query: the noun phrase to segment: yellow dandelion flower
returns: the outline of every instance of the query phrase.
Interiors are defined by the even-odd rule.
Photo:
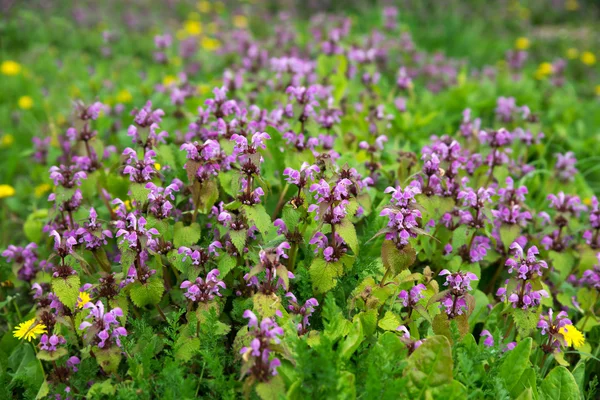
[[[15,328],[13,332],[13,336],[19,339],[23,339],[24,338],[29,341],[36,338],[37,336],[47,332],[47,327],[41,323],[37,323],[35,318],[28,321],[24,322],[20,324]]]
[[[233,17],[233,24],[236,28],[241,29],[243,29],[247,27],[248,25],[248,20],[246,16],[244,15],[237,15]]]
[[[579,55],[579,53],[578,49],[574,48],[569,48],[567,51],[567,58],[572,59],[577,59]]]
[[[85,306],[84,305],[91,301],[91,297],[90,296],[87,292],[83,291],[81,291],[77,300],[76,306],[81,309]]]
[[[157,163],[154,163],[154,168],[158,171],[162,170],[161,169],[161,164]]]
[[[596,62],[596,56],[591,52],[587,51],[581,54],[581,61],[586,65],[591,66],[595,64]]]
[[[132,209],[132,205],[130,200],[125,200],[124,203],[127,211],[130,211]]]
[[[202,13],[209,13],[211,10],[211,5],[209,1],[200,1],[197,5],[198,10]]]
[[[187,34],[192,35],[200,35],[202,32],[202,27],[200,21],[195,21],[189,20],[184,23],[184,29]]]
[[[548,62],[543,62],[545,63],[541,63],[535,73],[535,77],[538,79],[543,79],[552,74],[553,70],[553,68],[552,64]]]
[[[7,60],[1,63],[0,69],[3,75],[12,76],[19,74],[21,70],[21,65],[18,63],[14,61],[10,60]]]
[[[2,198],[11,197],[15,195],[15,190],[12,186],[5,184],[0,184],[0,199]]]
[[[162,82],[164,86],[168,86],[177,81],[177,79],[175,76],[171,75],[168,75],[164,77]]]
[[[130,103],[133,99],[132,95],[127,89],[123,89],[118,92],[116,97],[116,101],[119,103]]]
[[[219,49],[221,44],[218,40],[211,38],[204,36],[201,41],[201,45],[203,49],[209,51],[213,51]]]
[[[527,50],[530,46],[530,41],[528,38],[524,37],[519,37],[515,42],[515,47],[519,50]]]
[[[44,194],[51,190],[51,185],[47,183],[43,183],[35,187],[34,192],[35,196],[38,198],[42,197]]]
[[[578,331],[576,327],[572,325],[566,325],[558,330],[563,336],[568,346],[571,346],[577,349],[581,348],[585,342],[585,336],[579,331]]]
[[[565,3],[565,9],[569,11],[575,11],[579,9],[579,4],[577,0],[567,0]]]
[[[33,106],[33,99],[29,96],[23,96],[18,99],[18,105],[20,109],[26,110],[31,109]]]
[[[14,136],[11,134],[4,134],[0,139],[0,147],[10,147],[14,142]]]
[[[592,202],[591,198],[587,197],[585,199],[584,197],[583,203],[588,206],[589,206],[593,203]]]

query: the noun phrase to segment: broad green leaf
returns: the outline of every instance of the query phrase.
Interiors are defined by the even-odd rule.
[[[148,196],[149,192],[151,191],[144,186],[147,184],[137,183],[131,183],[130,186],[131,198],[137,202],[141,204],[147,202]]]
[[[382,329],[388,331],[395,331],[401,324],[401,322],[400,317],[393,313],[394,312],[387,311],[384,316],[380,321],[379,319],[378,326]]]
[[[518,225],[502,225],[500,228],[500,237],[503,245],[505,249],[508,249],[515,240],[519,235],[521,231],[521,227]]]
[[[285,398],[286,391],[286,387],[284,382],[280,375],[276,375],[266,382],[259,382],[256,386],[255,390],[261,400],[277,400],[281,398]]]
[[[258,293],[253,296],[253,308],[257,315],[258,315],[262,318],[269,317],[273,317],[278,309],[281,309],[281,301],[278,296],[274,294],[267,295],[260,293]]]
[[[525,391],[531,390],[531,399],[538,400],[538,394],[536,380],[536,375],[533,369],[527,368],[516,382],[510,392],[511,398],[517,398]]]
[[[112,346],[107,348],[103,349],[96,347],[93,348],[94,353],[97,362],[104,372],[108,374],[116,372],[118,368],[121,358],[121,349],[116,346]]]
[[[540,387],[540,391],[544,400],[579,400],[580,398],[579,389],[574,377],[565,367],[557,366],[546,376]]]
[[[263,236],[265,236],[272,230],[273,226],[271,219],[267,212],[262,204],[256,204],[252,206],[242,206],[243,209],[249,221],[255,225]]]
[[[247,231],[248,230],[245,229],[241,230],[230,230],[229,233],[232,242],[240,254],[243,254],[247,237]]]
[[[55,351],[51,352],[44,350],[39,350],[37,354],[37,358],[41,360],[48,361],[54,361],[64,356],[68,353],[67,349],[63,347],[58,347]]]
[[[436,335],[429,338],[420,346],[415,350],[413,354],[409,357],[405,372],[409,379],[409,392],[412,398],[423,398],[426,390],[433,387],[451,383],[453,379],[453,363],[450,343],[445,336]]]
[[[569,275],[575,263],[575,259],[573,255],[569,252],[563,252],[549,251],[548,257],[551,261],[552,266],[559,272],[559,276],[561,280],[566,279]]]
[[[348,245],[352,251],[356,254],[358,253],[358,240],[355,228],[353,223],[349,219],[345,218],[340,224],[336,226],[336,231]]]
[[[410,267],[416,261],[416,255],[415,251],[410,244],[405,246],[400,251],[392,241],[384,240],[381,251],[383,264],[386,269],[390,268],[393,273],[396,274]]]
[[[199,241],[201,234],[200,227],[198,223],[194,223],[187,227],[183,225],[183,222],[177,222],[174,227],[174,238],[173,236],[174,247],[177,249],[182,246],[189,247],[195,244]]]
[[[343,266],[341,262],[329,263],[318,257],[313,260],[313,261],[310,267],[309,272],[311,278],[313,290],[317,293],[324,293],[335,287],[337,283],[337,278],[340,277],[343,272]]]
[[[529,309],[525,310],[518,308],[512,310],[512,314],[515,325],[518,331],[521,336],[526,336],[536,327],[539,320],[538,313],[534,310]]]
[[[88,391],[87,396],[90,397],[104,395],[111,396],[115,396],[116,388],[112,384],[110,378],[101,382],[94,383]]]
[[[162,297],[164,290],[164,285],[162,279],[156,276],[153,276],[144,284],[138,281],[134,282],[131,287],[129,294],[132,301],[137,307],[143,307],[147,305],[151,305],[158,304]]]
[[[516,386],[525,370],[530,367],[530,360],[529,360],[532,344],[532,339],[529,336],[517,344],[517,345],[514,349],[510,351],[499,368],[498,374],[500,378],[504,383],[509,392],[512,392],[514,387]]]
[[[52,290],[63,304],[72,310],[73,310],[79,297],[80,279],[78,275],[71,275],[66,278],[52,278]]]

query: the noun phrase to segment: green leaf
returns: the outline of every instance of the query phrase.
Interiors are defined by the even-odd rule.
[[[512,310],[512,316],[518,331],[521,336],[526,336],[536,327],[539,320],[539,314],[534,310],[525,310],[518,308]]]
[[[364,339],[364,335],[361,320],[357,318],[353,323],[350,331],[345,340],[341,346],[341,359],[349,359],[359,346]]]
[[[262,318],[270,317],[269,318],[274,316],[277,310],[281,308],[281,302],[279,298],[274,294],[270,295],[266,295],[261,293],[258,293],[253,296],[253,308],[256,313]]]
[[[100,382],[94,383],[90,388],[87,393],[87,397],[99,396],[101,395],[114,396],[116,389],[112,384],[110,379]]]
[[[201,234],[200,227],[198,223],[194,223],[187,227],[182,224],[184,223],[180,221],[175,224],[174,229],[174,236],[173,238],[174,246],[176,249],[182,246],[189,247],[195,244],[199,241]]]
[[[329,263],[322,259],[317,257],[313,261],[310,267],[309,272],[311,278],[313,290],[317,293],[324,293],[335,287],[337,283],[337,278],[340,277],[343,272],[343,266],[341,262]]]
[[[164,290],[164,285],[162,279],[156,276],[153,276],[144,284],[137,281],[132,284],[129,294],[132,301],[137,307],[143,307],[147,305],[151,305],[158,304],[162,297]]]
[[[184,362],[191,360],[192,358],[200,348],[200,339],[197,337],[190,337],[183,335],[178,338],[176,345],[177,349],[175,355],[175,359]]]
[[[418,195],[416,198],[418,204],[424,209],[423,220],[427,222],[430,219],[438,219],[447,212],[451,211],[455,204],[452,198],[437,196]]]
[[[551,261],[552,266],[559,272],[559,276],[561,280],[566,279],[569,275],[575,263],[575,259],[573,255],[569,252],[564,252],[560,253],[555,251],[549,251],[548,257]]]
[[[246,206],[246,205],[242,207],[249,221],[254,224],[263,236],[267,235],[273,227],[273,225],[270,217],[262,204],[256,204],[253,206]]]
[[[467,225],[462,225],[452,232],[452,246],[455,251],[458,251],[462,246],[466,245],[470,238],[470,234],[474,234],[474,232],[471,232]]]
[[[504,382],[505,386],[510,393],[515,388],[525,370],[530,367],[530,360],[529,360],[532,344],[532,339],[528,337],[517,344],[517,345],[514,349],[510,351],[499,368],[498,374],[500,379]]]
[[[72,310],[74,309],[76,303],[79,296],[80,280],[79,275],[71,275],[66,278],[52,278],[52,290],[63,304]]]
[[[393,313],[394,312],[387,311],[382,319],[379,321],[378,326],[382,329],[388,331],[395,331],[401,324],[401,322],[400,317]]]
[[[453,379],[453,364],[451,348],[448,339],[444,336],[437,335],[427,339],[421,346],[417,348],[409,358],[405,369],[405,373],[409,379],[409,385],[408,389],[411,394],[410,398],[423,398],[425,391],[429,388],[451,383]]]
[[[392,241],[384,240],[381,251],[383,264],[386,269],[389,268],[396,274],[410,267],[416,261],[416,255],[415,251],[410,244],[405,246],[400,251]]]
[[[247,231],[248,230],[245,229],[241,230],[230,230],[229,233],[232,242],[240,254],[243,254],[247,237]]]
[[[116,346],[112,346],[104,349],[97,348],[99,347],[94,347],[94,354],[96,358],[97,363],[103,370],[106,374],[114,373],[117,371],[121,358],[121,349]]]
[[[194,203],[197,209],[198,209],[204,214],[209,213],[212,207],[216,201],[219,197],[219,193],[218,184],[211,180],[207,180],[209,181],[205,181],[201,184],[196,181],[192,187],[192,194]]]
[[[63,347],[58,347],[55,351],[51,352],[44,350],[39,350],[37,354],[37,358],[41,360],[48,361],[54,361],[64,356],[68,353],[67,349]]]
[[[220,259],[218,263],[218,267],[220,274],[220,278],[222,279],[235,267],[237,263],[236,259],[228,254],[224,254]]]
[[[536,375],[533,369],[527,368],[523,373],[516,383],[514,385],[510,392],[511,398],[517,398],[526,391],[531,391],[531,398],[537,400],[538,396],[536,380]]]
[[[300,209],[295,208],[288,203],[284,207],[282,213],[282,219],[285,223],[289,231],[294,231],[298,225],[301,217]]]
[[[348,219],[344,218],[340,224],[336,226],[336,231],[348,245],[352,251],[356,254],[358,253],[358,247],[359,249],[357,234],[353,223]]]
[[[23,226],[23,230],[26,236],[29,241],[39,243],[42,238],[42,229],[45,222],[44,222],[48,215],[48,209],[42,209],[34,212],[28,216]]]
[[[353,317],[356,318],[360,318],[365,336],[369,336],[374,333],[377,326],[377,322],[378,314],[376,309],[372,309],[367,311],[362,311],[358,314]]]
[[[261,382],[257,384],[255,389],[257,393],[261,400],[277,400],[285,396],[286,392],[285,388],[285,384],[281,376],[277,375],[266,382]]]
[[[500,237],[503,245],[505,249],[508,249],[515,240],[519,235],[521,231],[521,227],[518,225],[502,225],[500,228]]]
[[[150,190],[145,188],[146,184],[136,183],[131,183],[130,185],[131,197],[132,199],[141,204],[147,202],[148,195],[150,192]]]
[[[565,367],[557,366],[549,373],[541,384],[540,391],[543,396],[544,400],[579,400],[580,398],[578,386],[572,374]]]

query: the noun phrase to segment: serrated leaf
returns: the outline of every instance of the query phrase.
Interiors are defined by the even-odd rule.
[[[341,262],[329,263],[322,259],[317,257],[313,261],[310,267],[309,272],[311,279],[313,290],[317,293],[324,293],[335,287],[337,283],[337,278],[340,277],[343,272],[343,266]]]
[[[256,204],[252,206],[244,206],[242,207],[249,221],[254,224],[262,235],[265,236],[270,232],[273,227],[273,225],[270,217],[262,204]]]
[[[71,275],[66,278],[52,278],[52,290],[63,304],[72,310],[74,308],[78,298],[79,297],[80,279],[78,275]]]
[[[220,274],[220,278],[222,279],[235,267],[237,263],[236,259],[231,256],[228,254],[224,254],[220,259],[218,262],[218,267]]]
[[[512,310],[512,316],[518,331],[521,336],[526,336],[536,327],[539,320],[538,313],[534,310],[525,310],[518,308]]]
[[[130,186],[131,198],[137,202],[141,204],[145,203],[147,201],[150,190],[145,187],[146,184],[136,183],[131,183]]]
[[[192,196],[194,203],[195,207],[200,210],[203,214],[209,213],[212,207],[219,197],[219,191],[217,183],[211,180],[207,180],[200,184],[199,182],[195,181],[192,187]]]
[[[198,223],[194,223],[187,227],[183,225],[183,222],[177,222],[174,227],[174,234],[173,238],[174,246],[176,249],[182,246],[189,247],[195,244],[200,240],[201,232],[200,227]]]
[[[116,389],[112,384],[110,378],[102,382],[97,382],[92,385],[88,391],[87,396],[90,397],[102,395],[114,396]]]
[[[382,259],[385,269],[390,268],[394,274],[397,274],[411,266],[416,261],[416,255],[415,251],[410,244],[405,246],[400,251],[392,241],[384,240],[382,247]]]
[[[551,264],[558,273],[561,280],[566,279],[569,275],[575,263],[575,259],[573,255],[569,252],[563,252],[549,251],[548,257],[551,261]]]
[[[253,296],[253,308],[256,313],[262,318],[270,317],[269,318],[274,316],[276,312],[281,306],[281,301],[278,296],[274,294],[267,295],[260,293],[258,293]]]
[[[241,230],[230,230],[229,232],[230,238],[236,249],[237,249],[240,254],[243,254],[247,237],[247,231],[248,230],[245,229]]]
[[[143,307],[147,305],[152,305],[160,303],[164,290],[163,280],[158,277],[152,277],[144,284],[137,281],[132,284],[129,294],[132,301],[137,307]]]
[[[387,311],[384,316],[380,321],[379,319],[378,326],[382,329],[388,331],[395,331],[401,324],[401,322],[400,317],[393,313],[394,312]]]
[[[348,245],[352,251],[356,254],[358,253],[358,239],[354,225],[351,221],[346,218],[340,224],[336,226],[336,231]]]
[[[175,359],[180,361],[185,362],[189,361],[196,353],[200,347],[200,339],[196,337],[190,337],[183,335],[178,338],[176,345]]]

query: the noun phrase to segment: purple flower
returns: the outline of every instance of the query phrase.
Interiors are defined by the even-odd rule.
[[[131,148],[127,148],[123,151],[123,155],[128,157],[123,173],[129,176],[131,182],[144,183],[151,181],[154,176],[158,174],[154,166],[155,162],[152,157],[156,157],[156,153],[152,150],[146,151],[142,160],[138,159],[136,151]]]
[[[402,303],[404,307],[413,308],[417,304],[419,300],[425,297],[422,293],[426,288],[424,284],[419,284],[412,287],[409,291],[403,290],[398,294],[398,298]]]
[[[75,186],[81,186],[81,180],[87,178],[87,174],[83,171],[80,171],[76,165],[67,166],[61,165],[58,167],[53,165],[50,169],[50,177],[53,181],[55,186],[62,186],[66,188],[72,188]]]
[[[277,375],[277,367],[281,365],[280,359],[271,357],[272,345],[281,343],[279,337],[283,336],[284,332],[282,328],[278,326],[276,322],[269,318],[265,318],[259,323],[258,319],[252,311],[246,310],[242,316],[249,320],[248,326],[251,339],[249,346],[244,346],[240,351],[245,364],[242,370],[243,375],[250,374],[259,381],[264,382],[268,381],[272,376]]]
[[[21,280],[29,282],[34,278],[38,269],[36,265],[38,258],[36,250],[38,245],[33,242],[24,247],[18,247],[13,245],[9,245],[6,250],[2,251],[2,256],[5,257],[7,262],[14,262],[19,267],[17,275]]]
[[[84,305],[84,309],[89,309],[90,313],[85,318],[91,321],[85,321],[80,324],[79,329],[88,332],[95,332],[94,337],[83,336],[90,340],[92,344],[96,345],[100,348],[104,348],[108,345],[109,346],[113,343],[121,348],[120,336],[127,336],[127,332],[125,328],[121,326],[116,318],[124,316],[121,308],[115,306],[111,311],[105,312],[104,304],[100,301],[95,303],[89,302]]]
[[[117,229],[116,237],[122,237],[121,243],[128,242],[128,247],[140,250],[139,248],[142,238],[146,238],[148,247],[152,248],[157,246],[157,242],[154,236],[159,236],[160,234],[156,228],[146,229],[146,220],[143,216],[138,218],[134,213],[129,213],[125,220],[119,220],[114,223]]]
[[[132,111],[131,115],[135,116],[134,121],[137,125],[144,128],[149,127],[153,124],[159,124],[165,114],[163,110],[159,109],[153,110],[152,107],[152,102],[148,101],[143,108],[139,110],[135,109]]]
[[[215,295],[220,297],[223,295],[218,291],[222,288],[226,288],[224,281],[218,279],[219,271],[218,269],[212,269],[207,275],[205,280],[200,277],[196,278],[195,282],[193,283],[188,280],[184,281],[179,287],[186,290],[185,297],[194,302],[201,302],[205,303],[214,299]]]
[[[560,329],[568,325],[572,325],[572,322],[568,318],[567,313],[563,311],[559,312],[555,317],[553,314],[553,310],[549,308],[547,316],[542,314],[536,327],[541,330],[541,334],[550,336],[548,344],[544,344],[541,346],[542,350],[548,353],[556,351],[560,351],[561,345],[566,346],[565,341]]]
[[[557,160],[554,169],[560,181],[565,182],[570,182],[574,180],[574,176],[576,175],[578,171],[576,167],[577,160],[573,152],[568,152],[564,154],[558,153],[556,154]]]
[[[284,296],[289,299],[288,309],[291,313],[302,316],[301,322],[297,324],[298,334],[301,335],[308,333],[308,328],[310,324],[309,319],[319,304],[315,298],[310,298],[302,305],[299,304],[294,294],[289,292]]]
[[[57,350],[57,346],[67,343],[64,337],[59,335],[54,334],[50,336],[43,334],[40,340],[39,346],[41,350],[47,351],[52,353]]]
[[[536,246],[532,246],[527,250],[527,254],[525,257],[523,248],[516,241],[509,247],[514,257],[507,259],[505,265],[509,267],[508,273],[513,273],[513,269],[516,273],[518,279],[526,280],[531,279],[536,276],[542,276],[542,269],[547,269],[547,263],[542,260],[537,260],[536,256],[539,252]]]
[[[484,346],[489,347],[493,347],[494,345],[494,339],[491,333],[487,330],[482,330],[481,334],[480,335],[481,337],[485,337],[484,342]]]

